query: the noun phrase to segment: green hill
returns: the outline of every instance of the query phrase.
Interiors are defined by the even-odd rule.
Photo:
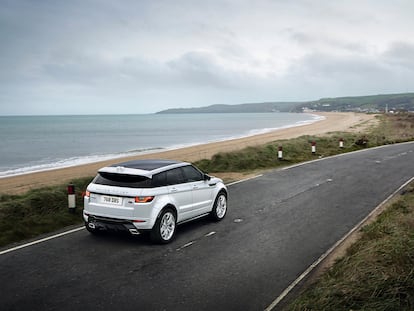
[[[414,111],[414,93],[403,93],[401,94],[392,94],[348,97],[325,98],[314,101],[294,102],[277,102],[249,103],[234,105],[213,105],[205,107],[195,108],[177,108],[169,109],[158,112],[158,114],[196,113],[259,113],[282,112],[301,112],[305,110],[324,111],[343,111],[378,112],[382,112],[388,109],[388,111]]]
[[[234,105],[213,105],[205,107],[195,108],[175,108],[162,111],[157,113],[163,114],[184,113],[255,113],[278,112],[289,112],[295,109],[296,106],[301,103],[295,102],[267,102],[265,103],[250,103]]]
[[[405,93],[403,94],[373,95],[371,96],[346,97],[332,98],[325,98],[314,102],[310,102],[304,105],[307,108],[322,111],[354,111],[377,112],[388,110],[401,111],[414,111],[414,93]]]

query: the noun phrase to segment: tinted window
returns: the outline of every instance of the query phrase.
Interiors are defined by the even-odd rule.
[[[105,185],[122,187],[137,188],[151,188],[151,179],[143,176],[134,175],[120,174],[100,172],[93,181],[93,183],[98,184]]]
[[[153,187],[159,187],[166,186],[168,185],[167,180],[167,173],[165,172],[161,172],[161,173],[154,175],[152,178]]]
[[[204,175],[199,170],[192,166],[186,166],[182,168],[183,170],[186,181],[186,182],[190,182],[199,181],[204,179]]]
[[[167,171],[166,172],[167,180],[167,184],[169,185],[180,184],[185,182],[185,181],[181,168],[177,168]]]

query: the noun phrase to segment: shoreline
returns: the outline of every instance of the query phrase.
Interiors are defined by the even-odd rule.
[[[78,156],[69,156],[66,158],[52,160],[52,162],[43,162],[39,159],[38,164],[29,165],[8,169],[3,169],[0,173],[0,179],[22,175],[77,166],[107,161],[115,161],[118,159],[135,157],[147,154],[151,154],[185,148],[198,146],[207,144],[246,138],[251,136],[255,136],[289,128],[301,126],[321,121],[326,118],[313,113],[308,112],[303,114],[308,116],[309,120],[299,121],[278,127],[269,127],[247,130],[219,138],[200,136],[199,141],[187,142],[176,142],[173,144],[162,146],[163,145],[149,147],[137,150],[127,150],[123,151],[115,150],[111,152],[99,154],[100,153]]]
[[[312,114],[326,118],[312,123],[274,130],[266,133],[238,138],[185,147],[147,153],[124,157],[114,158],[107,160],[73,166],[52,169],[4,177],[0,178],[0,193],[15,194],[22,193],[31,189],[68,182],[72,179],[94,176],[99,168],[118,162],[122,162],[137,159],[160,158],[192,162],[206,158],[210,158],[215,154],[222,152],[228,152],[242,149],[249,146],[255,146],[265,144],[273,141],[298,137],[304,135],[319,135],[337,131],[353,131],[357,125],[361,126],[375,119],[375,115],[360,114],[349,112],[318,112]]]

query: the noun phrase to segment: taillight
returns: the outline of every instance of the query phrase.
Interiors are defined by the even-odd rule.
[[[90,191],[85,191],[85,192],[84,196],[89,197],[90,197]]]
[[[148,203],[152,201],[153,201],[154,197],[155,196],[139,196],[135,197],[135,203]]]

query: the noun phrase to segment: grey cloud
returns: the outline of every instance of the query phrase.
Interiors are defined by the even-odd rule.
[[[315,33],[303,31],[299,31],[292,29],[285,29],[282,33],[287,36],[287,39],[295,43],[300,47],[311,52],[321,50],[332,49],[330,50],[349,53],[356,54],[363,54],[367,53],[367,48],[366,43],[358,40],[359,39],[348,40],[343,38],[339,39],[329,34]]]
[[[115,60],[109,62],[96,56],[71,52],[67,55],[59,55],[49,62],[43,65],[43,75],[56,82],[64,84],[67,83],[83,85],[91,85],[98,86],[104,84],[111,84],[123,89],[133,85],[136,88],[161,87],[228,87],[229,85],[225,77],[225,73],[221,67],[217,64],[214,57],[208,53],[200,52],[189,52],[179,57],[166,62],[162,62],[152,59],[137,57],[128,57]]]
[[[388,63],[398,65],[403,67],[407,70],[414,71],[414,44],[409,43],[405,42],[397,42],[392,44],[388,50],[382,55]]]
[[[90,84],[100,79],[108,73],[108,66],[104,63],[99,61],[96,57],[92,57],[72,51],[71,53],[51,59],[42,66],[42,73],[45,78],[49,78],[56,82],[62,83],[85,84]]]
[[[412,91],[414,50],[410,30],[413,26],[411,15],[412,1],[397,0],[397,4],[380,1],[326,3],[302,0],[292,2],[259,0],[255,2],[230,0],[197,2],[184,0],[170,1],[117,1],[106,0],[42,1],[2,1],[0,6],[0,114],[12,111],[46,111],[54,109],[59,113],[58,101],[78,107],[80,114],[87,107],[93,107],[93,111],[107,112],[114,111],[114,105],[128,111],[130,106],[137,112],[163,108],[174,106],[198,106],[207,104],[283,100],[304,100],[326,96],[336,96],[385,92]]]
[[[379,62],[366,56],[362,56],[358,57],[354,56],[337,56],[321,53],[314,53],[303,58],[301,63],[298,64],[294,70],[306,73],[309,76],[325,76],[329,78],[333,77],[337,78],[353,76],[361,76],[372,73],[378,74],[381,73],[385,73],[383,65]]]
[[[313,93],[326,96],[333,96],[329,94],[339,94],[335,96],[357,95],[392,92],[406,92],[412,88],[411,82],[414,78],[414,71],[409,72],[390,62],[389,56],[380,54],[371,56],[367,55],[348,55],[336,56],[328,54],[318,53],[313,53],[304,57],[297,63],[290,68],[288,75],[283,78],[283,81],[279,81],[281,85],[287,84],[289,85],[295,81],[305,89],[308,94]]]
[[[231,82],[225,76],[226,74],[221,66],[217,63],[216,58],[211,53],[193,51],[187,53],[176,59],[169,61],[168,65],[180,79],[184,80],[186,84],[194,86],[227,88],[227,87],[231,87]]]

